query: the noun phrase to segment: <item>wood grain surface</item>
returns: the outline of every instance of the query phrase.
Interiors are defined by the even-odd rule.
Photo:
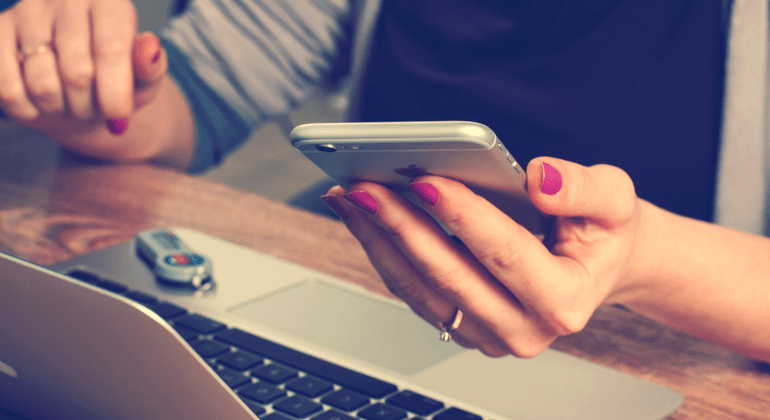
[[[341,223],[247,193],[172,170],[145,165],[111,165],[72,157],[32,132],[0,124],[0,138],[5,148],[0,154],[0,251],[43,265],[47,265],[128,240],[141,230],[158,227],[187,227],[357,283],[382,294],[389,295],[362,250]],[[619,308],[601,306],[583,332],[555,341],[554,348],[677,390],[685,395],[685,404],[669,419],[770,419],[770,367],[678,332]]]

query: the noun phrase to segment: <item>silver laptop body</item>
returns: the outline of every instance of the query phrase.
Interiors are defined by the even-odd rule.
[[[174,229],[175,233],[194,250],[211,258],[216,286],[205,293],[161,284],[137,255],[133,241],[52,266],[53,271],[0,254],[0,406],[33,419],[255,419],[254,414],[212,369],[168,323],[146,307],[130,299],[61,274],[77,270],[90,272],[243,331],[341,367],[423,395],[488,419],[662,419],[679,407],[684,397],[671,390],[551,349],[536,358],[524,360],[511,357],[492,359],[438,339],[438,331],[417,317],[404,305],[332,277],[192,230]],[[388,395],[370,399],[371,405],[388,400]],[[267,404],[265,415],[275,410],[275,404]],[[319,397],[313,400],[327,409]]]

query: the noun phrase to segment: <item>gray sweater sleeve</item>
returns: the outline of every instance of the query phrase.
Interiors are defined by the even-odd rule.
[[[196,120],[197,150],[191,171],[199,172],[220,160],[254,129],[267,120],[285,114],[305,99],[314,86],[324,83],[344,55],[350,53],[343,48],[349,42],[352,7],[347,0],[192,0],[183,14],[172,19],[159,35],[171,51],[169,71],[184,93]],[[227,126],[244,128],[234,129],[216,129]]]

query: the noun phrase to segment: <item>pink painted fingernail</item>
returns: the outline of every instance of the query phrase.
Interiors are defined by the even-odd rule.
[[[107,121],[107,126],[110,132],[116,135],[121,135],[127,130],[128,120],[125,118],[120,118],[116,119],[111,119]]]
[[[329,208],[343,220],[348,220],[349,216],[348,212],[345,209],[340,203],[336,197],[331,195],[326,195],[321,197],[321,198]]]
[[[351,193],[345,194],[343,197],[356,206],[361,209],[371,214],[375,214],[378,209],[378,205],[372,196],[365,192],[361,191],[356,191]]]
[[[541,188],[541,192],[542,192],[548,195],[553,195],[559,192],[562,186],[562,178],[560,172],[552,166],[542,161],[543,179]]]
[[[437,204],[440,196],[438,190],[429,183],[413,183],[408,185],[408,187],[413,194],[419,198],[432,206]]]

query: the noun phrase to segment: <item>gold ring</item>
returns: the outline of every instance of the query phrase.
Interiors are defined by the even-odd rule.
[[[19,52],[19,62],[23,62],[33,56],[38,55],[49,53],[54,53],[54,49],[49,41],[45,43],[37,46],[33,45],[28,45],[22,48]]]
[[[454,316],[452,321],[448,324],[443,323],[439,323],[439,327],[441,332],[439,337],[441,341],[448,342],[452,340],[452,336],[451,333],[457,330],[459,327],[463,317],[463,313],[460,309],[456,307]]]

